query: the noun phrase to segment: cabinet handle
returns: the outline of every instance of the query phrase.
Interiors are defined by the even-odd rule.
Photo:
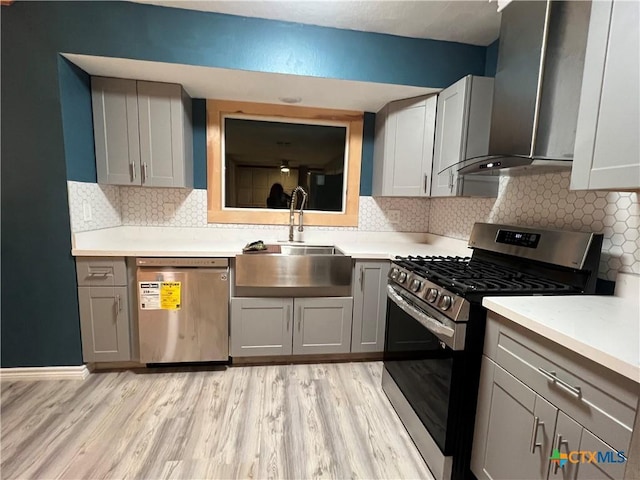
[[[548,371],[540,367],[537,370],[541,373],[551,381],[564,389],[578,398],[582,397],[581,387],[577,386],[573,386],[558,377],[555,371]]]
[[[363,266],[360,266],[360,271],[359,282],[361,291],[363,291],[364,283],[364,270]]]
[[[536,442],[537,437],[537,433],[539,426],[544,425],[544,422],[541,422],[538,416],[534,416],[534,421],[532,430],[530,446],[530,450],[531,454],[535,454],[535,449],[538,447],[542,448],[542,444]]]
[[[567,451],[569,451],[568,445],[568,441],[564,440],[561,434],[557,434],[556,441],[555,450],[556,448],[559,452],[560,450],[562,445],[566,445],[567,447]],[[559,462],[556,462],[554,466],[554,475],[557,474],[559,468],[562,468],[564,471],[564,465],[561,467],[559,467]]]
[[[146,162],[142,164],[142,178],[141,183],[146,183],[147,179],[148,179],[147,164]]]
[[[290,305],[287,305],[286,308],[286,319],[287,317],[286,324],[286,328],[287,332],[290,331],[291,312],[291,308]]]
[[[130,163],[130,171],[132,183],[136,178],[136,170],[135,163]]]
[[[454,182],[454,174],[452,169],[450,169],[449,172],[449,189],[452,190],[453,190]]]
[[[121,312],[122,308],[121,303],[121,299],[119,294],[117,295],[116,296],[116,300],[117,312]]]
[[[302,307],[299,307],[298,310],[298,332],[301,332],[302,316]]]
[[[96,278],[105,279],[112,275],[108,272],[90,272],[89,275],[90,278]]]
[[[427,190],[428,176],[426,173],[424,176],[424,192],[425,194],[428,193]]]

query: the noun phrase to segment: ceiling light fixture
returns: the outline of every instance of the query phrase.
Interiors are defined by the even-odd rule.
[[[296,104],[301,102],[303,98],[299,97],[279,97],[279,100],[283,102],[283,103],[292,104]]]
[[[282,160],[280,167],[281,174],[282,173],[289,173],[290,171],[289,164],[288,160]]]

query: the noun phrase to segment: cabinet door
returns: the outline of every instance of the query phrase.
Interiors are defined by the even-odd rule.
[[[472,470],[478,479],[523,479],[546,478],[550,460],[551,444],[556,419],[557,409],[489,359],[483,356],[480,388],[471,464]]]
[[[583,429],[579,448],[574,450],[589,452],[597,452],[595,460],[591,457],[587,458],[576,465],[577,469],[577,476],[570,478],[575,478],[578,480],[610,480],[626,478],[631,478],[625,475],[626,462],[622,451],[620,453],[597,437],[587,429]]]
[[[438,95],[435,142],[434,146],[433,173],[434,178],[431,192],[431,196],[452,196],[456,194],[457,180],[457,173],[454,167],[442,173],[438,173],[464,159],[466,154],[466,135],[468,116],[468,100],[470,77],[467,76],[444,90]]]
[[[98,183],[120,185],[140,185],[140,162],[138,108],[136,88],[136,80],[131,80],[97,77],[92,77],[92,103],[94,126],[97,177]]]
[[[385,169],[385,175],[389,175],[388,180],[389,184],[383,193],[392,196],[428,196],[430,188],[430,177],[433,154],[433,143],[437,97],[433,96],[426,99],[412,99],[392,103],[389,107],[389,116],[385,127],[388,131],[386,139],[388,143],[386,150],[391,155],[384,158],[384,162],[390,162],[389,167]]]
[[[293,300],[289,298],[285,299],[279,298],[231,298],[231,329],[230,334],[231,356],[240,357],[278,355],[291,355],[292,349]]]
[[[353,292],[353,319],[351,345],[351,352],[382,352],[384,348],[384,342],[386,319],[386,309],[387,297],[386,290],[388,273],[390,265],[389,261],[365,262],[358,261],[355,265]]]
[[[137,81],[138,104],[140,127],[140,153],[142,169],[142,186],[177,187],[185,186],[185,160],[184,143],[193,139],[184,139],[183,122],[184,109],[182,103],[182,90],[180,85],[164,83]]]
[[[565,480],[575,479],[578,469],[578,464],[568,460],[569,453],[573,451],[579,451],[582,435],[583,427],[563,412],[559,410],[552,446],[551,456],[555,456],[557,450],[558,456],[567,455],[566,459],[559,458],[559,461],[551,461],[548,478]]]
[[[127,287],[78,287],[83,357],[85,362],[127,361],[131,359],[130,346],[129,309],[127,291]]]
[[[636,189],[640,188],[640,75],[640,35],[638,26],[640,22],[640,2],[614,1],[609,0],[592,3],[579,112],[571,184],[571,189]]]
[[[295,311],[295,325],[293,335],[293,354],[313,354],[346,353],[350,352],[353,301],[352,297],[330,297],[328,298],[296,298],[294,303]]]

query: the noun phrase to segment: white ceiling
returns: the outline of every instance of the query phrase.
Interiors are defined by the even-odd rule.
[[[280,97],[299,97],[302,101],[297,105],[371,112],[377,112],[388,102],[403,98],[409,98],[432,93],[437,93],[440,89],[410,86],[280,74],[156,62],[107,57],[102,57],[73,54],[62,54],[68,59],[91,75],[154,81],[181,84],[191,97],[266,103],[282,103]]]
[[[487,46],[499,37],[500,15],[495,1],[485,0],[466,1],[456,0],[443,1],[423,0],[403,1],[363,0],[295,0],[291,1],[271,0],[256,1],[248,0],[238,1],[196,0],[136,0],[137,2],[179,8],[222,13],[247,17],[253,17],[361,31],[382,33],[417,38],[427,38]]]

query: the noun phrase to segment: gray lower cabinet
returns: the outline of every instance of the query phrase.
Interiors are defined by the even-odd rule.
[[[351,342],[352,315],[353,301],[352,297],[329,297],[325,298],[296,298],[294,302],[296,327],[293,333],[293,354],[319,354],[346,353],[350,352]]]
[[[622,479],[625,475],[626,462],[638,401],[638,391],[636,383],[585,359],[489,311],[482,364],[471,463],[471,470],[479,480],[520,479],[592,479]],[[564,455],[563,466],[551,458],[556,450],[561,460]]]
[[[176,84],[98,77],[92,77],[92,102],[98,184],[133,185],[167,187],[193,187],[193,169],[191,101],[180,85]]]
[[[472,456],[472,470],[478,479],[505,479],[610,480],[624,478],[625,465],[619,453],[573,419],[529,388],[487,357],[483,357],[482,372]],[[557,449],[559,457],[566,455],[563,465],[550,459]],[[597,452],[594,459],[591,452]]]
[[[237,357],[281,355],[291,355],[292,349],[293,298],[232,298],[231,302],[230,331],[230,355]]]
[[[476,427],[473,446],[472,469],[478,479],[528,479],[539,479],[546,478],[557,411],[552,405],[487,358],[483,357],[481,382],[479,394]]]
[[[77,257],[76,263],[83,358],[84,362],[103,362],[128,361],[137,358],[137,350],[134,340],[137,336],[135,301],[129,301],[136,297],[133,288],[135,284],[133,268],[128,268],[124,257]]]
[[[391,262],[385,261],[356,261],[353,277],[353,319],[351,339],[351,352],[382,352],[384,349],[387,295],[386,293],[387,277]]]
[[[126,361],[130,359],[129,310],[127,287],[79,287],[78,292],[81,323],[81,331],[83,356],[84,362]]]
[[[346,353],[350,351],[351,333],[351,321],[353,301],[351,297],[305,298],[267,298],[235,297],[231,299],[230,336],[230,348],[231,356],[238,357],[287,355],[294,354],[315,354]]]

